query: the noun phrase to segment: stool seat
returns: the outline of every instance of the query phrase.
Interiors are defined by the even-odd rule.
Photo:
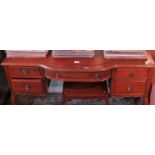
[[[107,85],[106,81],[102,81],[104,82],[85,82],[87,83],[83,82],[65,82],[64,85],[63,102],[64,105],[66,102],[66,101],[74,99],[100,99],[105,101],[105,104],[109,104],[109,100],[108,95]]]

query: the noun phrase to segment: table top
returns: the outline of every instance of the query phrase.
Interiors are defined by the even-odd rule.
[[[48,53],[47,57],[39,58],[5,58],[5,59],[2,64],[4,66],[25,66],[29,67],[32,66],[36,66],[41,67],[48,70],[67,71],[83,71],[87,72],[92,71],[102,71],[110,69],[117,67],[150,67],[154,68],[155,66],[155,62],[150,52],[151,51],[147,51],[147,58],[146,60],[142,59],[108,59],[104,58],[103,51],[104,50],[95,50],[95,56],[92,58],[53,58],[51,52]]]

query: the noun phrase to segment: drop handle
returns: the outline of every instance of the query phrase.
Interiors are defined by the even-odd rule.
[[[30,90],[30,87],[27,83],[25,86],[25,90]]]
[[[95,77],[97,79],[101,78],[102,76],[100,74],[96,74]]]
[[[56,73],[55,76],[56,78],[60,78],[61,76],[61,74],[60,73]]]
[[[132,92],[132,86],[128,86],[128,92]]]
[[[22,73],[25,75],[28,75],[28,73],[27,69],[22,69]]]

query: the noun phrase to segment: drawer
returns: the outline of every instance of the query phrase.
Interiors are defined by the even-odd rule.
[[[116,82],[114,85],[115,94],[116,93],[144,93],[146,89],[146,83],[144,82]]]
[[[55,72],[57,71],[53,72],[48,72],[46,73],[47,77],[57,80],[71,81],[75,82],[78,81],[85,81],[89,82],[92,81],[92,82],[105,80],[110,78],[111,76],[111,72],[109,69],[108,71],[98,72]]]
[[[134,79],[141,79],[146,80],[147,78],[149,69],[143,68],[145,69],[141,69],[129,68],[118,68],[116,71],[116,79],[125,79],[129,80]]]
[[[42,79],[27,80],[15,79],[11,79],[11,83],[12,89],[14,93],[27,94],[43,94],[47,91],[45,91],[45,87],[43,83]]]
[[[42,76],[41,77],[41,72],[40,68],[36,67],[9,67],[9,73],[11,78],[41,78]]]

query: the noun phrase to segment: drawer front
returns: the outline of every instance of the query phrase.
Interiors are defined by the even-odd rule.
[[[41,78],[41,70],[39,68],[35,67],[9,67],[9,73],[11,78]]]
[[[72,81],[74,82],[79,81],[88,81],[86,82],[93,81],[100,81],[108,79],[111,77],[111,71],[106,71],[104,72],[48,72],[46,73],[47,77],[49,77],[56,80]]]
[[[142,69],[128,68],[118,68],[116,71],[116,79],[125,79],[129,80],[136,79],[142,79],[146,80],[147,78],[149,69]]]
[[[11,85],[14,93],[27,94],[44,94],[45,92],[45,90],[42,79],[28,80],[12,79],[11,81]]]
[[[144,93],[146,89],[146,83],[144,82],[129,82],[131,83],[127,82],[116,82],[114,88],[115,86],[115,93]]]

